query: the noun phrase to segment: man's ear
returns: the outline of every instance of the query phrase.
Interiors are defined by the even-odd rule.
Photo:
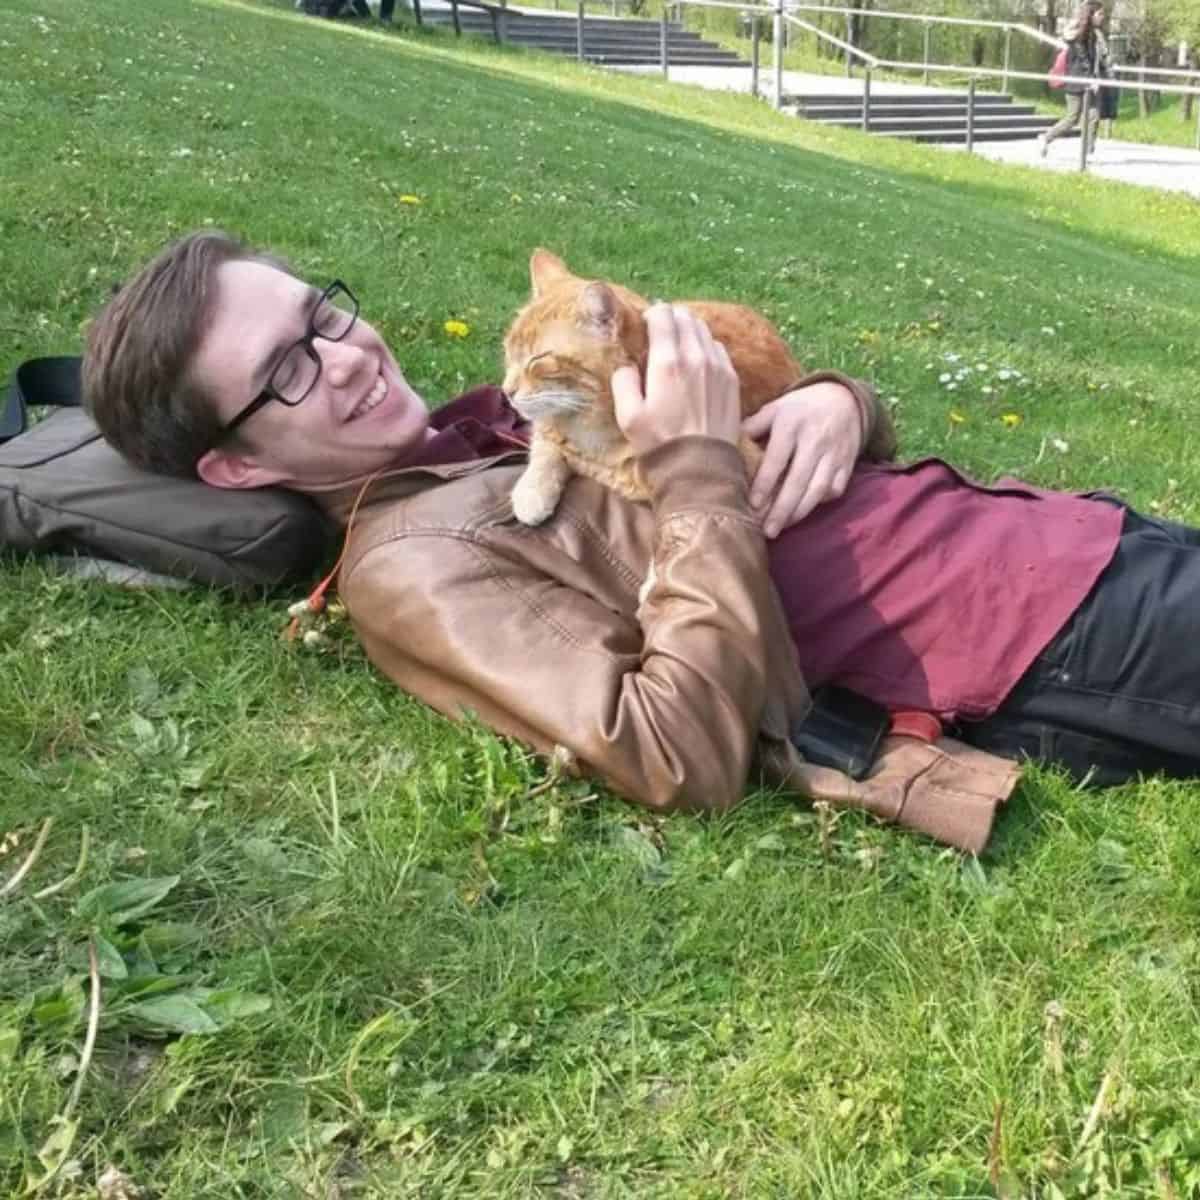
[[[230,489],[248,489],[280,483],[285,477],[283,472],[259,464],[252,459],[221,448],[214,448],[206,452],[196,464],[197,474],[205,483],[215,487]]]

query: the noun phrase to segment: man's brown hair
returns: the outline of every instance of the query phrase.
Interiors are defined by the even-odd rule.
[[[132,463],[159,473],[195,478],[197,460],[222,439],[222,429],[212,398],[189,377],[190,364],[210,321],[218,268],[226,262],[249,259],[262,260],[286,270],[285,266],[219,230],[192,233],[171,244],[125,284],[88,327],[82,375],[84,401],[106,440]]]

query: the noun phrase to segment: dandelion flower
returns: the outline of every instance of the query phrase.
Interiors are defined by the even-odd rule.
[[[956,410],[950,410],[948,415],[950,421],[954,424],[964,424],[967,418],[961,413]]]
[[[398,203],[406,205],[420,205],[422,202],[418,196],[410,194],[403,194],[398,197]]]
[[[443,328],[446,334],[452,337],[462,339],[468,336],[470,329],[467,323],[456,319],[445,320]]]
[[[1004,425],[1009,428],[1014,428],[1020,424],[1022,420],[1021,416],[1013,411],[1002,415],[1001,420]]]

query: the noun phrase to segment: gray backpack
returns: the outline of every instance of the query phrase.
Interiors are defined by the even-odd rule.
[[[280,489],[221,490],[196,481],[157,475],[132,466],[105,443],[93,421],[81,408],[80,361],[76,356],[33,359],[21,364],[0,406],[0,549],[74,554],[113,560],[153,572],[217,586],[248,590],[310,578],[332,547],[333,532],[318,508],[306,498]],[[55,410],[26,430],[26,405],[51,405]]]

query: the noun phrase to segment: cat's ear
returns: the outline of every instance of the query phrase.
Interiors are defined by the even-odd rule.
[[[613,289],[603,282],[589,282],[580,295],[578,303],[578,310],[581,322],[611,340],[615,340],[618,326],[618,301]]]
[[[533,296],[537,297],[555,282],[571,277],[571,273],[561,258],[544,248],[537,248],[530,259],[530,273]]]

